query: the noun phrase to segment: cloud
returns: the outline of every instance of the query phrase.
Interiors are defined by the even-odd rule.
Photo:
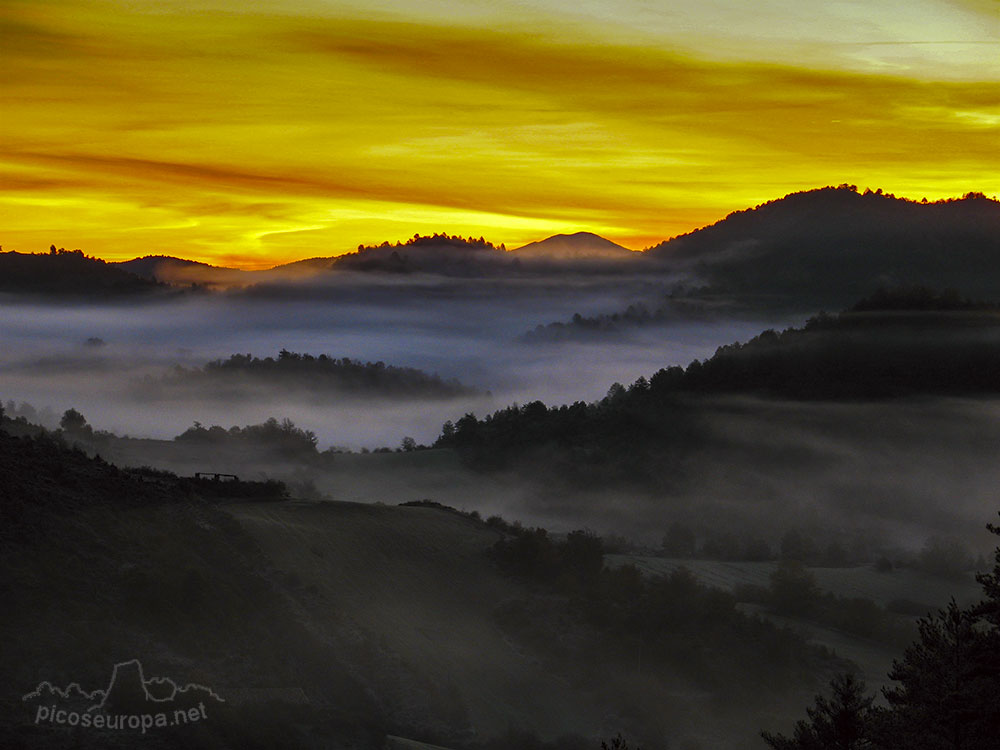
[[[481,20],[447,21],[431,8],[408,16],[398,7],[367,15],[306,4],[247,11],[219,2],[196,14],[183,2],[155,9],[67,2],[0,5],[7,72],[0,93],[9,102],[1,128],[0,168],[19,176],[0,191],[5,245],[19,250],[48,247],[41,230],[77,233],[61,243],[116,258],[163,250],[207,260],[223,257],[254,265],[347,250],[359,244],[442,230],[485,236],[512,246],[559,231],[591,230],[632,247],[642,247],[792,190],[848,182],[915,197],[941,198],[974,190],[1000,192],[996,137],[1000,89],[985,67],[986,80],[931,80],[911,67],[878,75],[843,67],[839,52],[814,51],[798,62],[724,59],[711,44],[694,51],[681,36],[631,37],[615,32],[600,40],[586,24],[547,24],[526,32],[524,13],[497,29],[483,28]],[[262,217],[247,207],[272,205]]]

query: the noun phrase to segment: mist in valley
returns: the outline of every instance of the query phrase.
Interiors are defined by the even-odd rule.
[[[701,529],[738,530],[776,542],[788,529],[801,528],[816,534],[879,539],[884,547],[918,548],[932,532],[972,539],[989,513],[997,477],[992,456],[1000,440],[993,400],[928,399],[877,403],[822,403],[709,396],[699,400],[682,463],[667,486],[655,488],[570,487],[542,472],[476,472],[441,451],[409,456],[361,455],[357,451],[399,447],[404,436],[428,447],[439,437],[443,423],[472,412],[480,418],[511,404],[539,401],[552,405],[601,400],[613,382],[628,384],[664,368],[710,357],[718,347],[749,338],[765,328],[802,324],[802,318],[679,317],[662,325],[589,340],[526,343],[517,337],[540,322],[605,312],[663,293],[663,288],[596,276],[558,285],[552,280],[356,279],[348,275],[304,282],[302,299],[294,299],[296,286],[247,289],[167,302],[127,305],[63,305],[7,301],[0,350],[3,401],[29,402],[53,430],[64,410],[73,408],[84,414],[92,428],[138,439],[172,440],[196,423],[227,428],[286,419],[316,436],[317,451],[340,452],[321,461],[233,451],[224,459],[207,459],[197,449],[146,450],[137,439],[125,454],[129,460],[181,471],[224,470],[248,476],[294,477],[312,484],[317,493],[336,499],[391,502],[429,497],[451,505],[563,529],[585,526],[654,546],[666,525],[679,520]],[[430,397],[401,393],[310,388],[279,381],[183,379],[177,372],[199,373],[207,363],[237,354],[276,358],[281,350],[417,369],[462,387],[458,392]]]
[[[997,750],[1000,727],[1000,174],[997,2],[854,3],[468,2],[0,0],[0,480],[0,749],[308,750]]]
[[[994,542],[983,526],[995,512],[1000,402],[987,396],[809,400],[706,392],[682,394],[646,419],[657,420],[656,441],[637,458],[648,473],[592,472],[585,457],[525,437],[512,463],[488,466],[440,440],[444,423],[484,417],[511,405],[590,403],[593,413],[614,412],[619,399],[662,369],[712,357],[719,348],[769,329],[803,325],[806,315],[697,313],[585,337],[527,341],[522,334],[540,325],[662,301],[666,287],[591,277],[560,285],[550,280],[340,279],[185,296],[162,303],[61,305],[8,300],[0,350],[0,382],[8,420],[20,417],[61,432],[66,442],[118,467],[150,466],[143,482],[166,482],[155,469],[187,477],[206,471],[284,482],[285,502],[219,501],[266,558],[279,591],[326,646],[303,641],[302,652],[328,648],[338,670],[306,686],[314,694],[364,690],[378,697],[376,723],[452,747],[513,747],[540,738],[574,748],[623,729],[655,748],[664,736],[691,747],[751,747],[760,727],[786,727],[825,678],[848,667],[880,687],[899,645],[914,635],[914,619],[954,595],[964,604],[975,601],[974,568],[983,566]],[[599,576],[574,567],[564,545],[598,537]],[[694,624],[701,612],[724,625],[710,636]],[[789,599],[779,588],[784,574],[802,589]],[[141,563],[147,577],[167,575],[155,564]],[[977,346],[993,342],[988,328],[973,337]],[[62,418],[72,407],[87,423]],[[635,605],[637,619],[616,619]],[[363,379],[338,381],[344,369]]]
[[[5,324],[0,334],[0,365],[5,399],[24,401],[59,412],[71,407],[85,413],[95,428],[131,435],[171,439],[196,421],[228,427],[287,417],[317,434],[323,447],[395,447],[406,434],[425,444],[435,440],[444,421],[472,412],[482,415],[510,403],[540,399],[550,404],[601,398],[614,381],[628,382],[669,364],[682,364],[711,355],[717,347],[776,323],[772,319],[732,321],[722,318],[693,321],[682,317],[657,329],[595,342],[565,342],[538,347],[519,342],[517,337],[539,324],[572,316],[612,311],[663,291],[647,281],[585,280],[577,283],[531,280],[524,283],[450,280],[351,282],[338,277],[333,280],[143,304],[87,305],[28,304],[13,299],[5,303]],[[234,354],[274,357],[282,350],[416,368],[482,392],[481,397],[429,402],[387,398],[355,398],[349,393],[307,397],[275,387],[229,399],[193,388],[159,394],[140,387],[144,378],[158,382],[175,367],[196,368]]]

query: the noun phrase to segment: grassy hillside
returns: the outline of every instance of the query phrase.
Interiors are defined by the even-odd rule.
[[[809,572],[815,575],[821,588],[842,597],[866,597],[885,607],[897,600],[906,600],[926,606],[927,610],[939,608],[953,595],[963,607],[979,600],[982,592],[971,573],[958,578],[937,577],[909,568],[897,568],[881,572],[869,565],[845,567],[808,567]],[[634,564],[644,572],[654,575],[668,574],[680,568],[687,568],[701,581],[709,585],[733,591],[741,586],[767,586],[770,577],[777,567],[777,562],[727,561],[703,559],[680,559],[634,555],[610,555],[608,560],[611,565]]]
[[[0,595],[5,603],[0,638],[8,646],[0,674],[9,689],[0,704],[0,742],[5,747],[134,747],[135,735],[110,731],[87,732],[33,722],[30,708],[19,699],[44,680],[62,688],[74,682],[90,690],[106,686],[114,663],[140,658],[148,674],[207,685],[231,701],[212,709],[212,720],[191,727],[171,728],[148,738],[148,747],[308,747],[318,745],[313,731],[327,734],[323,747],[377,747],[382,731],[377,709],[338,662],[337,653],[305,631],[268,563],[231,518],[175,477],[126,472],[47,438],[13,438],[0,431],[0,499],[4,513],[4,543],[0,549]],[[259,696],[297,696],[262,708]]]
[[[809,657],[790,641],[781,647],[788,658],[768,676],[759,675],[733,640],[733,656],[703,672],[683,664],[691,655],[675,654],[663,661],[653,637],[643,650],[643,636],[624,637],[600,624],[602,617],[584,613],[589,606],[526,580],[514,579],[499,569],[488,552],[501,537],[496,527],[456,512],[430,507],[395,507],[346,503],[239,504],[227,506],[295,591],[309,630],[349,647],[348,665],[392,721],[416,728],[414,738],[451,747],[469,747],[517,728],[550,741],[569,733],[593,739],[587,743],[566,746],[598,747],[597,740],[623,729],[644,738],[650,748],[685,739],[705,747],[752,747],[755,721],[785,714],[801,694],[800,687],[836,664],[817,653]],[[660,596],[676,596],[679,620],[665,626],[686,642],[694,619],[720,606],[717,639],[737,638],[722,601],[711,603],[681,581],[680,588],[665,588]],[[745,687],[762,679],[772,682],[752,699]],[[761,649],[769,649],[774,633],[760,632]],[[691,607],[708,609],[696,615]],[[748,633],[758,627],[747,621]]]
[[[209,686],[229,701],[199,727],[173,729],[150,739],[152,747],[382,747],[386,734],[463,750],[492,750],[546,740],[548,750],[593,747],[622,730],[651,749],[687,741],[693,747],[743,748],[754,741],[756,727],[785,722],[840,662],[830,655],[737,610],[735,600],[677,576],[646,588],[630,572],[601,575],[600,586],[589,591],[553,587],[543,579],[517,577],[503,565],[494,547],[506,536],[509,561],[519,550],[517,529],[447,509],[304,501],[264,502],[221,496],[213,486],[152,471],[123,470],[45,435],[16,437],[0,432],[0,499],[5,519],[1,595],[11,605],[0,624],[0,639],[19,648],[3,662],[2,677],[15,689],[0,706],[0,738],[6,746],[59,747],[69,738],[82,747],[128,746],[134,736],[37,726],[19,698],[44,680],[61,687],[75,681],[89,690],[105,686],[113,664],[140,658],[147,672]],[[391,454],[393,465],[417,462],[413,454]]]
[[[368,657],[356,665],[370,688],[381,695],[400,722],[426,724],[427,731],[442,733],[449,726],[465,726],[470,736],[488,737],[505,731],[511,716],[549,733],[585,720],[580,712],[564,725],[568,710],[559,682],[536,668],[510,645],[491,615],[498,603],[518,594],[518,587],[491,568],[484,551],[498,539],[498,534],[464,516],[425,508],[403,508],[346,503],[292,504],[282,506],[258,504],[234,506],[227,508],[255,538],[268,558],[302,588],[304,605],[317,628],[328,622],[355,639],[359,658]]]
[[[879,571],[870,565],[845,567],[809,567],[804,570],[816,580],[820,594],[828,594],[838,598],[845,609],[851,600],[863,599],[886,611],[883,615],[904,638],[878,638],[845,629],[820,617],[778,611],[759,602],[752,592],[768,588],[779,564],[773,561],[759,562],[698,559],[678,559],[625,554],[608,556],[607,561],[610,566],[634,565],[646,575],[668,575],[680,569],[690,571],[697,580],[707,585],[733,592],[741,602],[741,610],[759,615],[780,626],[790,628],[812,642],[832,649],[855,664],[871,689],[876,690],[891,683],[887,677],[894,659],[899,658],[900,643],[906,644],[916,636],[915,619],[943,607],[953,596],[962,607],[980,602],[982,591],[970,572],[960,577],[945,578],[906,568]],[[855,610],[871,617],[874,607],[862,606]]]

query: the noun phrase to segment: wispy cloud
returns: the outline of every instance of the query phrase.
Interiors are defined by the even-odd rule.
[[[169,249],[205,257],[244,257],[249,264],[347,250],[358,243],[409,236],[415,231],[461,231],[516,244],[552,231],[590,229],[637,248],[718,218],[729,211],[793,190],[846,181],[929,199],[974,190],[999,193],[1000,155],[997,150],[1000,85],[987,64],[980,79],[952,75],[941,81],[903,60],[918,44],[899,45],[897,35],[859,35],[858,46],[904,48],[859,69],[833,48],[853,46],[842,23],[830,43],[802,54],[801,61],[763,59],[753,42],[732,34],[732,55],[719,46],[690,47],[710,16],[699,16],[692,34],[632,36],[610,29],[605,39],[587,19],[526,29],[527,21],[560,17],[557,4],[542,4],[498,29],[485,28],[480,19],[450,20],[436,7],[387,2],[364,18],[359,9],[288,3],[242,9],[221,0],[198,9],[182,2],[146,7],[72,2],[26,3],[0,2],[0,39],[5,70],[0,93],[8,104],[0,128],[0,167],[10,178],[0,188],[5,246],[36,250],[45,230],[74,231],[88,251],[120,256]],[[249,206],[271,205],[260,217]]]

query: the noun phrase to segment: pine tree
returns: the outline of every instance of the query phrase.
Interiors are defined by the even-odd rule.
[[[919,640],[906,649],[902,658],[894,662],[890,676],[899,686],[884,689],[884,694],[890,708],[879,734],[881,746],[911,748],[915,750],[996,750],[1000,709],[1000,677],[994,668],[997,642],[996,633],[982,628],[974,611],[960,608],[953,599],[946,609],[919,621]]]
[[[978,574],[976,579],[984,589],[985,599],[977,608],[977,613],[988,621],[994,630],[1000,629],[1000,545],[995,549],[994,558],[994,567],[991,572]],[[987,524],[987,528],[994,534],[1000,535],[1000,527],[992,524]]]
[[[865,683],[851,674],[842,674],[835,677],[830,684],[832,693],[829,699],[821,695],[815,697],[815,706],[807,709],[808,720],[797,721],[792,738],[763,732],[761,736],[775,750],[867,750],[874,747],[871,734],[875,712],[872,706],[874,696],[865,696]]]
[[[946,608],[918,621],[919,637],[894,664],[889,676],[897,685],[883,690],[888,708],[873,708],[871,697],[865,699],[863,683],[847,675],[833,679],[831,700],[818,695],[814,708],[807,709],[808,721],[797,722],[792,738],[762,732],[762,736],[774,750],[982,750],[997,750],[1000,743],[1000,554],[1000,547],[996,548],[994,570],[976,576],[986,594],[983,603],[963,610],[953,599]],[[988,525],[991,532],[1000,535],[1000,526]]]

